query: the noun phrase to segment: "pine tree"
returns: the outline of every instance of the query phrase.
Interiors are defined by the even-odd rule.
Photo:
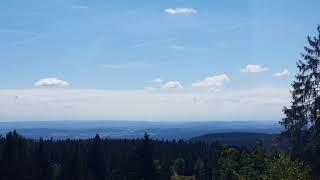
[[[140,172],[142,179],[147,180],[151,180],[155,172],[154,173],[153,156],[153,148],[152,141],[147,133],[145,131],[144,137],[142,141],[142,146],[140,150],[140,156],[141,160],[140,165],[141,167]]]
[[[292,158],[296,159],[301,158],[305,158],[304,156],[311,146],[319,146],[320,118],[320,86],[320,25],[317,29],[318,33],[317,37],[312,37],[308,36],[308,43],[309,45],[304,48],[305,52],[301,54],[303,60],[297,61],[298,72],[292,85],[293,89],[291,92],[292,96],[292,101],[290,107],[284,107],[283,111],[286,117],[280,122],[286,130],[282,134],[289,139],[292,146]],[[320,149],[314,149],[311,151],[317,151]]]
[[[93,176],[96,180],[104,180],[106,176],[106,165],[104,155],[103,146],[102,141],[98,133],[92,141],[91,148],[89,154],[89,158],[88,163],[89,169],[90,169]]]

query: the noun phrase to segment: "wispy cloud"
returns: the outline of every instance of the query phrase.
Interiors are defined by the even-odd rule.
[[[154,91],[158,90],[163,87],[164,83],[163,85],[164,82],[163,79],[159,78],[157,78],[150,81],[147,81],[148,85],[148,86],[144,88],[145,90],[150,91]]]
[[[34,86],[39,87],[48,87],[52,88],[61,87],[67,87],[71,85],[67,82],[66,81],[55,78],[43,78],[45,79],[41,79],[34,83]]]
[[[166,13],[172,15],[188,15],[195,14],[199,13],[194,9],[192,8],[168,8],[163,11]]]
[[[169,81],[165,83],[162,87],[164,89],[182,89],[183,87],[179,81]]]
[[[215,87],[211,87],[213,88],[209,88],[208,91],[209,92],[220,92],[221,90],[222,89]]]
[[[57,120],[76,119],[117,119],[135,120],[139,119],[148,120],[175,120],[184,119],[194,120],[209,119],[213,120],[248,119],[262,120],[269,119],[277,119],[282,117],[281,108],[289,103],[290,97],[289,88],[282,88],[270,87],[268,88],[258,88],[228,91],[217,93],[191,93],[180,91],[174,93],[156,91],[151,93],[147,91],[118,91],[87,89],[74,89],[70,88],[56,89],[38,89],[0,90],[0,117],[5,118],[18,119],[48,120],[53,119]]]
[[[223,86],[225,82],[230,81],[229,77],[225,74],[221,74],[221,75],[210,76],[206,78],[203,80],[196,82],[192,84],[193,87],[206,88],[210,88],[207,90],[211,91],[215,91],[216,92],[220,91],[219,87]]]
[[[267,70],[267,68],[260,66],[262,65],[256,65],[250,64],[240,70],[241,72],[250,73],[257,73],[262,72]]]
[[[284,68],[286,69],[283,69],[283,71],[276,73],[273,75],[279,77],[287,76],[291,73],[287,70],[289,69]]]
[[[149,82],[153,84],[158,84],[163,82],[164,81],[160,78],[155,78],[157,79],[154,79],[150,81]]]

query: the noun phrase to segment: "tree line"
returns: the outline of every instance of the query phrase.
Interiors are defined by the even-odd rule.
[[[312,172],[308,165],[296,160],[292,161],[288,155],[279,153],[278,151],[268,151],[264,148],[263,141],[257,140],[256,148],[250,149],[227,146],[216,143],[208,144],[200,142],[190,142],[182,140],[176,141],[152,140],[147,133],[140,139],[126,139],[118,140],[103,138],[97,135],[93,138],[84,140],[76,139],[61,140],[43,139],[38,140],[26,139],[13,130],[0,139],[0,179],[3,180],[137,180],[196,179],[200,180],[223,179],[293,179],[311,179]]]

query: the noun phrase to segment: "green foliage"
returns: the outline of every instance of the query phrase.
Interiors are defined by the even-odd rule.
[[[50,140],[28,140],[14,132],[9,132],[5,138],[0,138],[0,180],[19,180],[23,179],[42,180],[118,180],[126,179],[131,180],[147,180],[186,179],[209,180],[213,179],[230,180],[245,180],[294,179],[310,179],[310,170],[302,163],[298,161],[291,161],[288,155],[275,156],[274,154],[266,151],[261,140],[257,140],[255,148],[251,150],[243,148],[224,146],[217,144],[205,144],[198,142],[172,141],[162,141],[152,140],[146,133],[143,139],[131,140],[111,140],[103,139],[98,135],[92,139],[82,140],[60,140],[56,141]]]
[[[235,148],[225,147],[221,157],[219,161],[220,167],[220,175],[222,179],[238,179],[239,177],[238,168],[239,170],[239,150]]]
[[[275,179],[284,180],[294,180],[307,180],[312,179],[311,174],[310,176],[311,169],[306,166],[301,162],[297,161],[291,161],[289,156],[287,155],[280,155],[280,157],[276,159],[275,159],[270,163],[268,165],[266,171],[266,175],[265,179],[271,180]]]
[[[244,179],[248,180],[255,179],[260,179],[262,172],[257,169],[256,166],[256,158],[254,155],[253,157],[251,153],[244,152],[243,154],[242,152],[241,158],[239,172],[239,179]]]
[[[283,111],[286,117],[280,122],[286,130],[281,134],[289,139],[292,146],[291,153],[291,158],[307,161],[313,168],[315,174],[320,174],[320,159],[318,155],[320,151],[320,25],[317,29],[318,33],[315,37],[308,37],[308,46],[305,47],[305,52],[301,54],[302,60],[297,61],[297,67],[299,71],[295,77],[295,80],[292,84],[292,102],[290,106],[284,107]]]
[[[204,166],[205,166],[203,161],[200,159],[199,159],[195,162],[194,169],[196,177],[201,177],[201,174],[202,176],[204,169],[205,171]]]
[[[151,180],[153,176],[154,178],[155,172],[155,170],[153,156],[153,148],[152,141],[147,133],[145,133],[142,141],[143,143],[140,149],[139,156],[140,154],[140,175],[142,179],[147,180]]]
[[[171,180],[195,180],[197,179],[193,176],[173,176],[172,175]]]
[[[286,155],[275,156],[271,153],[266,152],[266,151],[261,140],[257,140],[255,149],[251,151],[244,151],[240,152],[238,149],[234,148],[226,147],[221,158],[220,165],[221,179],[254,180],[271,180],[275,179],[292,180],[305,180],[312,179],[310,175],[310,168],[299,161],[293,161]]]
[[[60,179],[61,171],[61,167],[59,165],[55,164],[53,164],[51,168],[51,174],[52,180],[59,180]]]
[[[175,159],[172,164],[170,169],[171,173],[172,176],[183,175],[186,170],[185,169],[185,162],[183,158],[177,158],[179,159]]]

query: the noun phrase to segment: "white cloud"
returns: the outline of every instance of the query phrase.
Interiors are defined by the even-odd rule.
[[[209,92],[220,92],[222,90],[216,87],[211,87],[213,88],[209,88],[208,91]]]
[[[280,77],[285,76],[287,76],[291,73],[287,70],[289,69],[284,68],[286,69],[282,69],[284,70],[280,72],[274,74],[274,76]]]
[[[169,9],[165,9],[164,11],[169,14],[172,15],[187,15],[196,14],[198,13],[195,9],[191,8],[167,8]]]
[[[265,68],[260,65],[254,65],[250,64],[248,65],[244,68],[241,69],[241,72],[253,73],[257,73],[262,72],[267,70],[267,68]]]
[[[212,76],[208,77],[205,79],[204,80],[193,83],[192,86],[196,87],[205,88],[212,87],[216,89],[217,91],[217,87],[219,87],[223,86],[225,82],[230,80],[226,74],[222,74],[220,75]]]
[[[164,81],[160,78],[156,78],[158,79],[154,79],[150,81],[150,83],[157,84],[162,83]]]
[[[71,85],[67,82],[56,78],[44,78],[46,79],[41,79],[33,84],[37,87],[67,87]]]
[[[0,89],[0,119],[25,120],[89,120],[98,120],[96,119],[114,120],[187,120],[186,119],[195,121],[202,120],[279,120],[283,115],[281,109],[290,102],[290,95],[289,88],[266,87],[260,88],[224,91],[217,93],[193,93],[181,91],[175,93],[156,91],[151,93],[143,90],[139,91],[119,91],[84,89],[74,89],[70,88],[64,89],[24,89],[8,90]]]
[[[165,83],[162,87],[162,88],[167,89],[181,89],[184,87],[179,83],[181,82],[175,81],[169,81]]]
[[[158,78],[154,79],[150,81],[146,82],[149,83],[149,86],[145,87],[144,90],[149,91],[155,91],[162,87],[163,86],[162,82],[163,84],[163,80],[161,78]]]

